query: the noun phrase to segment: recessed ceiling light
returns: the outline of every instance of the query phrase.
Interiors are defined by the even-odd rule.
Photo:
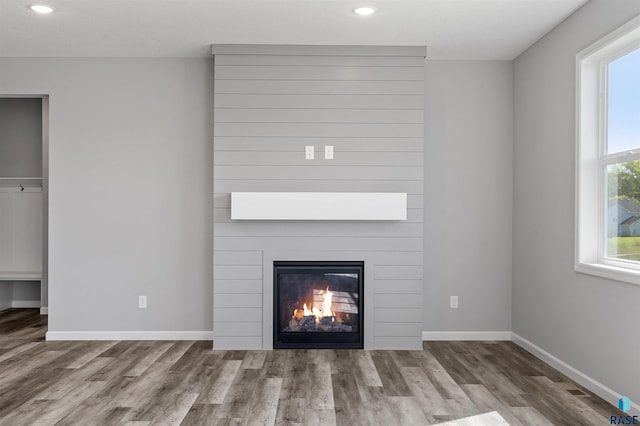
[[[372,7],[359,7],[354,9],[353,8],[353,12],[359,15],[365,16],[370,15],[376,12],[376,9]]]
[[[33,5],[29,7],[32,11],[42,14],[48,14],[53,12],[54,10],[52,7],[44,5]]]

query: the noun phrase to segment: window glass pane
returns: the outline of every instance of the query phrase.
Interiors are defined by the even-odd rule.
[[[614,153],[640,147],[640,48],[608,64],[608,101],[607,111],[608,115],[607,132],[607,153]]]
[[[607,235],[606,256],[627,260],[640,261],[640,161],[631,161],[607,166],[607,197],[608,201],[607,212]]]

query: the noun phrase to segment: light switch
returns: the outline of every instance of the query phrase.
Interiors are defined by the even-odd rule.
[[[305,159],[309,160],[313,160],[314,158],[314,146],[306,146],[305,149]]]
[[[326,145],[325,148],[325,159],[327,159],[332,160],[334,157],[334,150],[332,145]]]

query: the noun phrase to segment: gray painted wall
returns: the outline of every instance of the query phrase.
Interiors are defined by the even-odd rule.
[[[0,98],[0,177],[42,177],[42,98]]]
[[[52,59],[0,58],[0,95],[48,94],[50,104],[49,309],[49,327],[50,331],[117,330],[211,331],[212,317],[212,167],[213,64],[211,59]],[[137,309],[137,296],[148,295],[148,310]]]
[[[514,332],[610,388],[627,395],[634,401],[640,401],[640,341],[637,337],[640,300],[640,287],[574,272],[575,92],[575,56],[577,52],[640,13],[640,3],[636,0],[616,1],[592,0],[554,30],[517,58],[514,64],[515,94],[514,282],[513,295],[513,328]]]
[[[425,238],[424,331],[511,331],[512,241],[512,86],[512,64],[506,61],[426,61],[425,150],[425,208],[424,212]],[[459,296],[459,309],[449,309],[449,299],[453,295]]]
[[[2,58],[3,78],[0,82],[0,94],[51,94],[53,228],[52,235],[58,255],[50,256],[56,270],[58,313],[54,305],[50,319],[55,330],[211,330],[212,232],[210,198],[212,186],[210,119],[213,114],[213,67],[210,60],[26,59]],[[346,138],[336,141],[336,166],[405,161],[415,167],[426,161],[425,180],[352,181],[353,190],[376,191],[406,190],[411,196],[407,231],[426,218],[425,321],[420,330],[503,330],[508,302],[499,302],[509,290],[497,291],[504,283],[498,276],[508,268],[508,253],[477,251],[473,271],[483,271],[481,288],[475,275],[457,267],[455,232],[440,236],[439,220],[446,220],[445,208],[459,191],[478,204],[477,194],[508,182],[508,178],[487,182],[476,173],[471,180],[443,179],[445,165],[472,167],[478,163],[447,150],[467,150],[494,165],[496,173],[508,173],[508,164],[490,156],[507,153],[497,132],[505,130],[503,96],[509,85],[504,62],[426,62],[427,149],[424,156],[406,156],[406,152],[422,152],[423,139]],[[423,107],[421,97],[382,94],[359,98],[348,95],[315,96],[317,109],[334,100],[349,108],[365,108],[372,102],[390,109]],[[260,152],[265,161],[299,161],[302,143],[294,138],[279,138],[281,153]],[[296,97],[263,96],[252,99],[256,108],[264,107],[257,99],[282,107],[310,107],[296,102]],[[488,241],[511,227],[487,226],[470,215],[468,223]],[[273,181],[253,180],[233,183],[238,190],[273,190]],[[252,139],[237,138],[231,147],[219,142],[220,149],[243,152],[257,149]],[[410,266],[422,263],[421,248],[410,255],[386,252],[396,264],[402,257]],[[450,290],[456,284],[461,306],[456,313],[447,309]],[[421,278],[403,282],[405,290],[417,295],[423,291]],[[137,294],[148,294],[150,308],[142,312],[135,307]],[[289,181],[284,190],[301,191],[307,188],[304,181]],[[344,190],[340,180],[324,181],[324,190]],[[229,220],[225,204],[215,210],[215,221]],[[443,253],[437,247],[447,247],[448,267],[434,260]],[[165,224],[185,228],[185,235],[165,231]],[[489,97],[476,89],[484,84],[497,96]],[[475,301],[476,294],[465,290],[467,283],[470,290],[489,289]],[[442,200],[442,184],[452,188],[446,201]],[[219,93],[220,102],[234,102],[230,95]],[[471,132],[459,119],[476,123]],[[151,249],[136,233],[154,242]],[[141,255],[129,253],[139,242]],[[495,220],[507,224],[508,214]],[[143,180],[147,184],[142,192],[137,183]],[[368,155],[363,159],[357,152],[365,149]],[[451,140],[447,147],[434,141]],[[164,314],[178,308],[176,317]],[[229,193],[231,187],[220,186],[220,191]],[[236,152],[229,155],[250,161]],[[440,238],[437,244],[430,244],[431,238]],[[428,210],[421,211],[426,198]],[[222,262],[236,262],[232,256]],[[267,144],[274,139],[262,138]]]
[[[0,281],[0,311],[11,308],[13,302],[22,302],[27,301],[40,303],[41,297],[41,293],[40,282],[36,281]]]
[[[372,348],[421,348],[423,261],[423,99],[424,61],[422,57],[389,57],[386,53],[354,50],[330,54],[307,46],[304,55],[282,56],[282,49],[271,55],[215,55],[215,85],[214,200],[215,212],[214,239],[214,348],[263,348],[263,271],[270,271],[270,265],[263,266],[263,259],[294,260],[278,257],[283,252],[309,253],[310,261],[320,255],[352,260],[366,260],[373,274],[365,274],[365,286],[373,289],[373,297],[364,301],[373,304]],[[408,211],[407,222],[230,222],[229,195],[232,191],[408,192]],[[304,160],[304,145],[316,146],[316,160]],[[323,156],[324,145],[334,145],[335,160],[325,160]]]
[[[13,292],[12,296],[13,300],[20,301],[40,301],[41,295],[40,282],[36,281],[35,282],[29,281],[24,281],[20,282],[13,282]]]

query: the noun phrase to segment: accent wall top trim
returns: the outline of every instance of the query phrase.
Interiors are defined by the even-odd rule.
[[[231,192],[231,220],[295,220],[376,221],[401,221],[407,219],[407,193],[351,193],[343,192],[339,193],[323,192]]]
[[[212,55],[281,55],[285,56],[289,55],[302,56],[380,56],[395,57],[427,57],[427,46],[332,46],[310,45],[256,45],[234,44],[214,44],[212,47]]]

